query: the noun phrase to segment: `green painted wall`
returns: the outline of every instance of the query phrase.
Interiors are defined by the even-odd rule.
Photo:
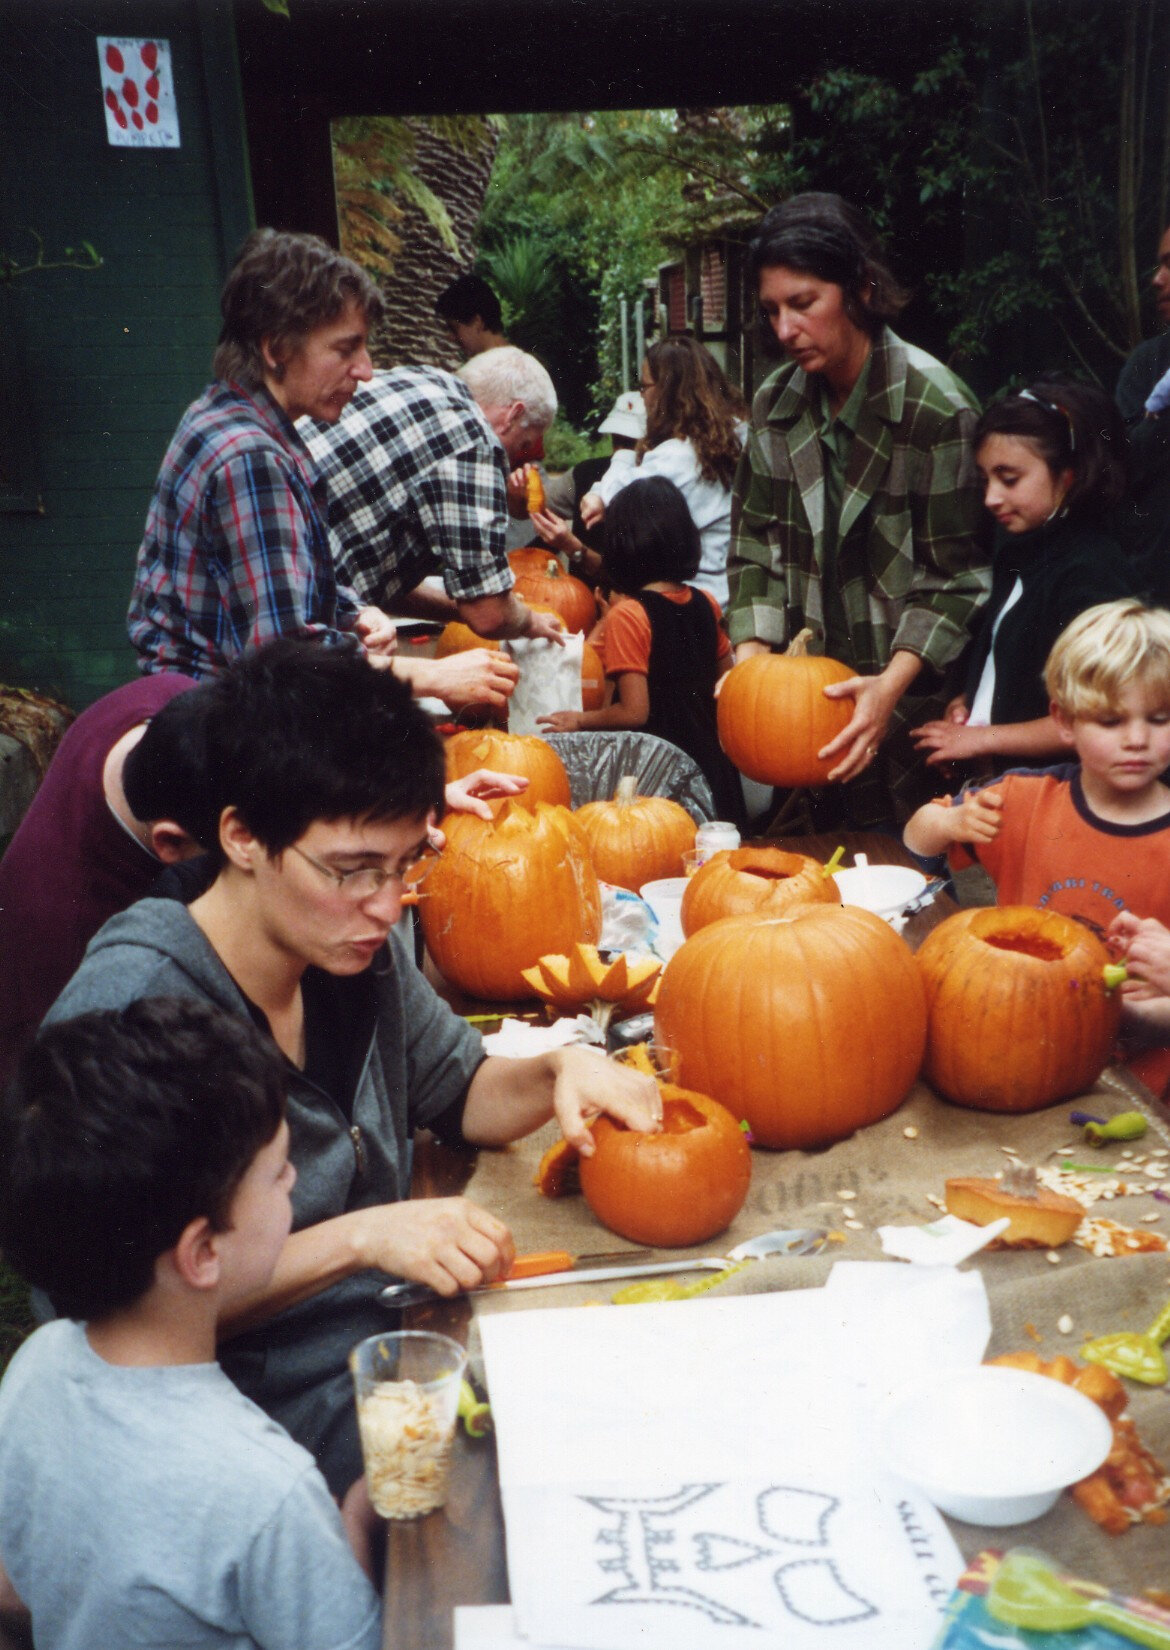
[[[29,227],[43,235],[47,259],[88,239],[104,259],[97,271],[42,270],[0,286],[0,473],[8,489],[0,495],[0,681],[49,691],[78,709],[133,676],[136,663],[125,634],[125,613],[151,488],[167,443],[185,406],[210,378],[210,359],[218,328],[218,294],[233,251],[253,225],[231,6],[210,0],[0,0],[6,71],[0,111],[0,249],[18,257],[32,249]],[[171,45],[181,143],[178,149],[118,149],[107,142],[99,78],[97,35],[166,38]]]

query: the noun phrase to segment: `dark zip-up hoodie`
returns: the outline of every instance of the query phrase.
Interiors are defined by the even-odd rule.
[[[288,1065],[288,1113],[291,1157],[298,1173],[293,1195],[294,1231],[355,1209],[397,1201],[409,1195],[409,1143],[415,1128],[449,1124],[483,1055],[482,1039],[441,1001],[394,937],[369,970],[355,977],[318,976],[317,1007],[327,1006],[339,1069],[346,1073],[348,1111],[304,1073]],[[367,1271],[344,1280],[223,1344],[220,1362],[239,1387],[316,1454],[333,1490],[343,1490],[360,1474],[348,1353],[358,1340],[391,1326],[390,1316],[376,1299],[384,1275]],[[109,920],[91,942],[80,967],[45,1019],[48,1023],[154,996],[197,998],[251,1019],[250,1006],[183,903],[150,897]]]

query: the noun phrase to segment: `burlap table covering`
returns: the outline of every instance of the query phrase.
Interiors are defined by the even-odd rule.
[[[920,1083],[894,1115],[821,1152],[753,1152],[753,1181],[745,1206],[731,1228],[713,1243],[672,1254],[722,1254],[739,1241],[775,1227],[829,1227],[844,1235],[825,1255],[756,1263],[716,1287],[722,1295],[821,1285],[836,1259],[883,1260],[876,1227],[925,1223],[938,1215],[927,1194],[941,1195],[947,1176],[996,1174],[1009,1160],[1004,1148],[1013,1148],[1023,1163],[1050,1164],[1055,1147],[1071,1146],[1073,1159],[1123,1163],[1122,1149],[1143,1155],[1155,1146],[1170,1146],[1170,1131],[1143,1091],[1121,1072],[1109,1071],[1091,1094],[1024,1117],[997,1116],[948,1106]],[[1075,1357],[1085,1338],[1121,1329],[1143,1330],[1170,1296],[1170,1253],[1099,1259],[1075,1245],[1066,1245],[1053,1265],[1042,1251],[985,1252],[970,1262],[984,1274],[994,1323],[990,1355],[1031,1347],[1049,1359],[1061,1351]],[[1137,1526],[1118,1538],[1107,1537],[1064,1495],[1050,1515],[1018,1530],[986,1530],[955,1522],[951,1529],[965,1554],[1022,1541],[1042,1548],[1077,1572],[1115,1586],[1170,1585],[1170,1527]],[[567,1249],[574,1253],[618,1249],[622,1243],[596,1222],[581,1197],[553,1200],[540,1197],[531,1182],[541,1153],[558,1135],[553,1125],[507,1149],[481,1152],[466,1194],[510,1223],[519,1250]],[[475,1313],[607,1303],[622,1285],[579,1283],[474,1298]],[[1067,1117],[1072,1108],[1107,1117],[1124,1110],[1141,1109],[1150,1121],[1145,1139],[1093,1152]],[[1143,1440],[1163,1463],[1170,1464],[1170,1390],[1129,1384],[1131,1411]],[[1145,1193],[1097,1203],[1093,1211],[1139,1229],[1150,1229],[1140,1216],[1158,1211],[1165,1216],[1153,1229],[1170,1228],[1170,1208]],[[841,1215],[845,1191],[863,1229],[845,1228]],[[1057,1322],[1065,1313],[1074,1320],[1071,1334],[1061,1335]],[[472,1324],[472,1355],[479,1362],[478,1337]]]

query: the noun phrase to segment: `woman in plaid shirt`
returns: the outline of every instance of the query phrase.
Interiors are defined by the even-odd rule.
[[[854,700],[853,719],[822,754],[837,761],[830,780],[843,788],[828,806],[818,798],[821,826],[886,827],[907,815],[930,788],[907,736],[908,727],[939,713],[946,700],[946,674],[967,645],[973,620],[989,589],[987,554],[979,540],[981,499],[970,442],[979,406],[966,386],[938,361],[897,337],[888,325],[906,302],[863,215],[836,195],[810,193],[796,196],[767,213],[750,248],[762,311],[790,360],[766,380],[754,399],[751,431],[734,484],[728,625],[737,660],[759,651],[780,650],[806,625],[814,631],[814,648],[851,665],[856,677],[824,691]]]

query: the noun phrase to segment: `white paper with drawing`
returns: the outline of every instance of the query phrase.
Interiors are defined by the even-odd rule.
[[[990,1335],[986,1296],[978,1273],[839,1264],[824,1289],[658,1305],[495,1314],[481,1322],[498,1448],[515,1629],[533,1644],[592,1650],[710,1650],[711,1644],[759,1644],[761,1629],[794,1650],[926,1650],[937,1628],[939,1612],[962,1568],[961,1557],[941,1518],[924,1498],[883,1471],[873,1452],[872,1412],[897,1386],[929,1369],[978,1363]]]

